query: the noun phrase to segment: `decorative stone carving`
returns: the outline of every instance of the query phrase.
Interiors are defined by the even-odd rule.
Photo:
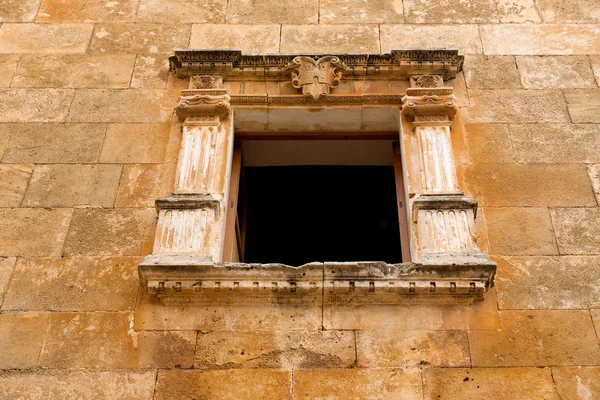
[[[443,86],[443,77],[440,75],[431,75],[411,75],[410,80],[411,86],[421,88],[434,88]]]
[[[190,77],[190,89],[222,89],[223,80],[222,76],[208,75],[198,75]]]
[[[230,103],[230,96],[225,93],[216,95],[200,93],[179,97],[179,102],[176,109],[176,113],[183,122],[187,117],[217,116],[221,118],[225,117],[231,112]]]
[[[315,102],[322,96],[329,94],[331,89],[337,87],[342,77],[342,73],[347,67],[338,57],[332,56],[326,56],[315,60],[311,57],[295,57],[290,64],[286,66],[285,71],[291,71],[292,85],[298,89],[302,89],[302,94],[312,97]]]

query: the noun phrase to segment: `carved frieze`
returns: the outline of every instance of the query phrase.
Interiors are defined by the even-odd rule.
[[[337,57],[333,56],[327,56],[316,59],[310,57],[300,56],[294,58],[291,63],[286,66],[285,71],[290,71],[293,88],[302,89],[302,93],[306,96],[310,96],[313,100],[317,101],[320,97],[329,94],[330,90],[338,86],[341,79],[343,71],[348,67]]]

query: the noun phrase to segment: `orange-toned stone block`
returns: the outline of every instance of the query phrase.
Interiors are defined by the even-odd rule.
[[[49,22],[62,23],[85,22],[131,22],[134,20],[138,4],[138,0],[120,0],[116,1],[94,0],[43,0],[42,4],[35,21],[44,23]]]
[[[20,207],[33,170],[33,165],[29,164],[0,164],[0,207]]]
[[[600,22],[600,4],[583,0],[538,0],[538,4],[543,21],[547,23],[572,23],[576,24],[585,23],[596,23]]]
[[[594,326],[596,330],[596,334],[600,339],[600,309],[592,309],[594,310],[590,310],[591,315]]]
[[[552,374],[555,384],[557,394],[561,400],[570,400],[593,399],[600,397],[600,367],[552,367]]]
[[[445,399],[450,400],[479,399],[500,400],[511,399],[534,400],[555,400],[552,376],[550,369],[530,368],[476,368],[468,369],[434,368],[423,371],[424,394],[426,399]]]
[[[17,68],[18,63],[21,57],[20,55],[2,54],[0,57],[0,87],[9,87],[14,75]]]
[[[4,299],[14,267],[16,261],[16,257],[4,257],[0,259],[0,306],[2,306]]]
[[[428,0],[404,0],[403,3],[407,23],[448,24],[483,23],[497,23],[499,19],[498,13],[498,9],[495,3],[484,0],[451,0],[441,4],[437,2]]]
[[[154,55],[139,55],[136,60],[135,66],[131,80],[131,87],[137,88],[160,89],[164,89],[167,85],[169,74],[169,65],[168,58]]]
[[[113,23],[100,23],[95,26],[94,34],[89,47],[89,54],[96,54],[100,53],[109,54],[117,53],[124,54],[157,54],[168,55],[175,49],[187,48],[190,31],[190,24],[176,24],[126,23],[117,24]]]
[[[569,113],[571,118],[574,123],[600,123],[600,89],[572,89],[563,91],[566,100]]]
[[[497,3],[501,23],[514,23],[541,22],[541,19],[538,13],[537,7],[534,0],[505,0]]]
[[[4,23],[0,28],[0,53],[34,53],[38,54],[59,53],[69,54],[80,53],[85,53],[93,30],[93,24],[22,24]]]
[[[470,365],[470,358],[467,333],[463,331],[392,331],[366,331],[357,331],[357,366],[360,368],[426,366],[440,366],[457,367]]]
[[[291,371],[243,369],[241,370],[211,371],[175,370],[159,371],[155,392],[154,400],[181,399],[218,399],[229,400],[266,398],[274,400],[291,400]]]
[[[350,23],[354,24],[369,23],[404,23],[404,18],[403,9],[401,1],[373,0],[321,0],[319,3],[319,24],[339,24]]]
[[[514,56],[497,56],[475,55],[465,55],[464,71],[467,87],[470,89],[520,89],[521,85],[519,73]]]
[[[598,203],[600,206],[600,164],[591,164],[586,167],[588,167],[588,171],[593,188]]]
[[[281,33],[281,46],[280,51],[283,53],[325,53],[329,52],[336,53],[379,53],[379,30],[377,26],[369,25],[283,25]]]
[[[554,56],[550,57],[530,56],[525,56],[521,57],[517,57],[517,61],[523,87],[529,89],[579,88],[596,87],[594,76],[587,56]]]
[[[381,39],[381,52],[388,53],[393,49],[400,49],[419,48],[428,49],[451,48],[457,49],[463,54],[482,54],[481,42],[477,25],[471,24],[441,25],[443,24],[428,25],[418,24],[398,24],[394,25],[380,25]]]
[[[33,22],[42,0],[4,0],[0,5],[0,22]]]
[[[554,227],[556,234],[559,250],[561,254],[600,254],[600,208],[560,208],[552,210],[552,218]]]
[[[47,324],[47,314],[32,313],[4,313],[0,314],[0,369],[18,369],[33,368],[38,366],[38,360],[46,332]],[[2,392],[1,385],[0,386],[0,393]]]
[[[236,49],[240,50],[245,54],[266,54],[279,52],[280,44],[280,25],[273,24],[267,25],[245,25],[205,24],[193,24],[190,42],[190,48],[203,48]],[[238,94],[233,91],[232,94]]]
[[[504,124],[466,124],[464,127],[465,137],[468,154],[468,163],[510,163],[514,162],[514,153],[512,146],[509,130],[509,126]]]
[[[141,22],[172,23],[176,22],[181,23],[225,23],[225,13],[227,4],[227,0],[205,0],[201,1],[173,0],[166,2],[159,0],[141,0],[136,21]]]
[[[170,134],[170,124],[113,124],[108,128],[100,157],[99,162],[104,163],[163,163]]]
[[[70,105],[73,98],[73,90],[65,89],[7,89],[5,90],[0,90],[0,122],[63,122],[66,120]]]
[[[161,107],[162,101],[165,91],[156,89],[129,89],[125,90],[99,89],[82,89],[76,91],[70,110],[68,120],[70,122],[113,122],[146,123],[164,122]]]
[[[500,311],[501,324],[502,328],[497,331],[470,331],[469,335],[472,363],[474,367],[546,366],[575,365],[596,365],[600,357],[600,349],[588,311],[533,311],[507,311]]]
[[[157,198],[166,196],[172,192],[175,178],[175,164],[139,165],[124,165],[120,186],[115,204],[115,207],[153,207]]]
[[[128,310],[134,307],[138,288],[137,265],[142,259],[138,257],[106,258],[74,257],[72,258],[20,258],[15,267],[10,286],[2,306],[2,310],[92,311],[117,311]]]
[[[288,3],[284,2],[269,0],[229,0],[227,7],[226,23],[232,24],[318,24],[319,4],[318,0],[299,0],[292,5]]]

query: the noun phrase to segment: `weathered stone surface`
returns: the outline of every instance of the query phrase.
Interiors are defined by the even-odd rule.
[[[33,170],[33,165],[27,164],[0,164],[0,207],[20,207],[29,181]]]
[[[39,370],[34,372],[26,372],[12,371],[0,372],[0,397],[6,400],[37,400],[50,399],[73,400],[151,400],[153,395],[156,373],[155,371],[101,371],[97,372],[91,371],[73,371]]]
[[[552,218],[554,227],[556,234],[559,250],[561,254],[600,254],[600,208],[560,208],[552,210]]]
[[[329,52],[340,53],[348,52],[353,53],[379,53],[379,31],[377,26],[365,25],[283,25],[281,33],[281,47],[280,51],[283,53],[325,53]]]
[[[600,56],[589,56],[590,61],[595,77],[598,86],[600,86]]]
[[[44,56],[34,55],[24,55],[22,57],[12,83],[11,87],[60,88],[128,88],[131,77],[135,56],[127,55],[51,55]]]
[[[167,85],[169,73],[169,67],[168,58],[159,56],[149,55],[145,56],[140,54],[137,58],[132,78],[131,79],[131,87],[138,88],[149,88],[164,89]]]
[[[12,273],[14,269],[14,266],[16,262],[16,257],[1,257],[0,260],[0,306],[2,306],[4,299]]]
[[[549,368],[542,369],[536,368],[476,368],[472,369],[438,368],[424,370],[423,377],[425,399],[442,399],[453,400],[476,399],[502,400],[509,399],[538,400],[554,400],[555,397],[551,372]]]
[[[424,365],[457,367],[470,365],[470,359],[467,334],[463,331],[395,331],[392,335],[390,332],[372,331],[357,331],[357,364],[358,368],[367,367],[404,367]]]
[[[280,25],[224,25],[194,24],[192,28],[192,32],[190,40],[190,48],[197,48],[201,47],[225,49],[238,49],[242,50],[244,54],[266,54],[279,52],[280,29]]]
[[[139,7],[136,21],[141,22],[172,23],[176,22],[185,23],[225,23],[225,16],[227,0],[171,0],[167,2],[156,0],[142,0]]]
[[[227,13],[226,22],[232,24],[318,24],[319,3],[318,0],[299,0],[292,6],[290,3],[270,0],[229,0],[227,8]]]
[[[117,207],[153,207],[157,198],[163,197],[172,192],[175,178],[175,164],[162,164],[158,165],[124,165],[122,177],[115,205]]]
[[[394,49],[422,48],[427,49],[450,48],[457,48],[463,54],[482,54],[481,42],[477,25],[419,25],[400,24],[396,25],[380,25],[381,39],[381,52],[387,53]]]
[[[594,310],[590,310],[591,315],[594,326],[596,330],[596,334],[600,339],[600,309],[592,309]]]
[[[76,209],[73,215],[73,220],[65,244],[64,251],[65,255],[131,256],[147,254],[151,249],[157,216],[155,209]]]
[[[161,109],[162,100],[164,95],[164,90],[152,89],[134,89],[122,90],[100,89],[83,89],[76,91],[68,118],[69,122],[127,122],[134,123],[161,122],[162,118]]]
[[[530,89],[572,88],[579,88],[596,87],[596,83],[587,56],[554,56],[550,57],[528,56],[522,57],[517,57],[517,61],[522,82],[524,87]]]
[[[541,22],[541,18],[539,17],[536,5],[534,0],[504,0],[497,2],[497,4],[501,23],[510,23]]]
[[[538,4],[543,21],[551,23],[596,23],[600,22],[600,4],[583,0],[538,0]]]
[[[559,254],[555,238],[549,211],[547,208],[541,208],[527,207],[523,208],[511,207],[487,208],[485,210],[488,240],[490,245],[490,254],[509,255],[552,255]]]
[[[98,124],[63,124],[41,123],[30,123],[28,124],[0,124],[0,143],[2,137],[7,137],[7,144],[2,161],[6,163],[97,163],[107,126]]]
[[[89,47],[89,53],[104,53],[109,54],[114,53],[137,54],[163,54],[167,55],[177,48],[187,48],[190,30],[190,26],[187,24],[169,25],[140,23],[130,24],[102,24],[97,24]]]
[[[73,91],[66,89],[9,89],[5,90],[0,90],[0,122],[61,122],[65,121],[73,95]]]
[[[479,201],[481,206],[492,207],[512,207],[516,206],[533,207],[551,206],[556,207],[591,206],[596,204],[585,165],[581,164],[474,164],[463,167],[464,185],[465,189],[468,194]]]
[[[36,53],[40,54],[57,53],[85,53],[93,30],[93,24],[20,24],[4,23],[0,29],[0,53]]]
[[[515,124],[507,126],[510,133],[515,162],[520,163],[587,163],[600,162],[600,126],[588,124],[537,124]]]
[[[514,56],[495,56],[473,55],[465,56],[464,71],[466,83],[469,89],[521,89],[521,84],[519,74]]]
[[[342,399],[358,398],[367,400],[384,399],[422,400],[421,375],[419,369],[383,369],[348,369],[326,370],[294,371],[294,399],[325,399],[329,398]]]
[[[570,122],[562,92],[557,90],[477,90],[469,91],[471,107],[464,110],[463,116],[466,122],[489,123],[529,123],[552,122]]]
[[[600,286],[595,283],[596,277],[600,275],[600,258],[593,256],[563,256],[559,257],[501,257],[493,259],[498,263],[498,272],[495,280],[498,291],[498,301],[501,309],[587,309],[593,307],[600,307]]]
[[[347,368],[353,366],[355,362],[355,341],[353,332],[343,331],[264,331],[260,332],[212,332],[199,334],[196,348],[195,369],[262,368],[292,369]]]
[[[591,164],[586,167],[588,167],[588,171],[596,198],[598,204],[600,205],[600,164]]]
[[[21,57],[20,55],[0,54],[0,87],[9,87],[12,80],[15,72],[17,69],[18,62]]]
[[[600,397],[600,367],[552,367],[552,374],[555,384],[557,394],[561,400],[571,400],[592,399]]]
[[[319,4],[319,24],[336,24],[353,23],[357,24],[364,23],[404,23],[404,18],[402,1],[395,0],[391,1],[381,0],[350,0],[322,0]]]
[[[109,126],[100,157],[100,163],[161,163],[165,161],[165,155],[170,133],[170,124],[115,124]]]
[[[576,123],[600,123],[600,89],[572,89],[570,90],[565,90],[564,95],[566,100],[569,113],[573,122]]]
[[[122,167],[118,165],[82,165],[60,164],[51,164],[49,165],[36,165],[23,201],[24,207],[110,207],[114,205],[120,179]]]
[[[2,310],[9,310],[88,311],[117,311],[133,309],[138,288],[137,281],[137,264],[142,260],[138,257],[118,258],[104,258],[74,257],[72,258],[49,258],[37,259],[29,258],[19,259],[13,273],[10,287],[6,295]]]
[[[193,356],[197,332],[137,332],[132,329],[134,315],[127,313],[96,312],[98,313],[54,313],[50,315],[48,331],[40,357],[40,366],[48,368],[189,368],[193,365]]]
[[[243,370],[209,371],[175,370],[159,371],[155,393],[154,400],[181,399],[221,399],[225,400],[252,399],[267,397],[274,400],[289,400],[291,396],[291,372],[287,371],[243,369]]]
[[[458,24],[475,23],[498,22],[498,10],[495,2],[491,2],[486,0],[451,0],[442,4],[426,0],[403,0],[407,23],[449,24],[454,23]]]
[[[596,45],[600,37],[600,25],[591,25],[575,24],[571,25],[561,24],[487,24],[480,27],[484,53],[490,55],[573,55],[600,54],[600,47]]]
[[[38,360],[43,342],[47,326],[47,314],[32,313],[4,313],[0,314],[0,369],[19,369],[35,367],[38,365]],[[0,385],[0,393],[2,393],[2,385]]]
[[[37,16],[36,22],[74,23],[77,22],[129,22],[134,20],[138,4],[138,0],[121,0],[108,2],[104,0],[44,0]]]
[[[23,256],[27,257],[60,256],[63,246],[73,211],[65,209],[52,210],[42,209],[0,209],[0,256]]]
[[[472,366],[491,367],[526,366],[583,365],[595,365],[600,357],[600,350],[588,311],[507,311],[500,311],[502,329],[497,331],[469,331],[469,337],[472,361]]]
[[[34,19],[39,8],[41,0],[4,0],[0,6],[0,22],[32,22]]]
[[[512,148],[509,125],[499,124],[467,124],[465,127],[465,135],[468,152],[468,160],[473,163],[510,163],[514,162],[514,151]]]

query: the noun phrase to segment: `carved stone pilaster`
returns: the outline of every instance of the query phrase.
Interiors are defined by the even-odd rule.
[[[342,77],[342,73],[347,67],[337,56],[325,56],[316,60],[311,57],[296,57],[285,68],[286,71],[291,71],[292,85],[298,89],[302,89],[302,93],[316,101],[322,96],[328,95],[331,89],[337,87]]]

